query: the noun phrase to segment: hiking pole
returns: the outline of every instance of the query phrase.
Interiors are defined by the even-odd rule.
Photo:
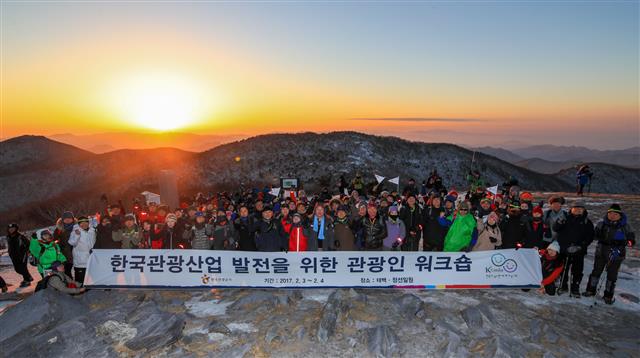
[[[560,286],[556,291],[557,294],[559,295],[563,294],[559,291],[561,291],[563,286],[564,286],[564,282],[566,282],[566,277],[568,278],[569,273],[564,271],[568,269],[568,266],[569,256],[567,253],[564,264],[562,276],[561,277]]]
[[[590,308],[592,308],[597,305],[597,302],[598,294],[608,274],[608,270],[613,260],[620,254],[619,249],[615,248],[612,248],[609,257],[608,261],[602,273],[600,274],[602,275],[599,279],[594,296],[594,301]],[[604,275],[601,274],[604,273]]]

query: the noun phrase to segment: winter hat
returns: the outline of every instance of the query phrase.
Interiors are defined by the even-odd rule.
[[[89,221],[88,217],[84,216],[80,216],[77,221],[78,224],[84,222],[89,222]]]
[[[376,203],[374,200],[372,200],[368,202],[367,207],[370,207],[377,208]]]
[[[486,202],[490,203],[493,201],[489,198],[485,197],[486,198],[482,198],[480,201],[480,203]]]
[[[451,195],[447,195],[445,198],[445,202],[448,201],[454,203],[455,203],[456,199],[457,199],[456,197]]]
[[[177,216],[175,214],[171,213],[168,213],[170,214],[166,215],[165,222],[167,222],[172,221],[177,222]]]
[[[338,207],[337,210],[338,211],[345,211],[343,212],[348,213],[348,207],[344,205],[342,205]]]
[[[15,228],[17,231],[19,228],[17,223],[11,223],[8,225],[8,229],[13,228]]]
[[[469,210],[470,208],[470,204],[469,202],[465,200],[466,201],[461,201],[458,206],[458,209],[465,209]]]
[[[66,212],[63,212],[62,217],[63,221],[65,219],[73,219],[75,217],[73,213],[70,211],[65,211]]]
[[[269,211],[273,211],[273,208],[269,205],[265,205],[263,209],[263,212]]]
[[[512,201],[509,205],[510,208],[519,209],[520,209],[520,202],[516,200]]]
[[[553,241],[552,244],[551,242],[547,248],[548,251],[550,249],[558,253],[560,252],[560,246],[558,242],[557,241]]]
[[[126,216],[125,214],[124,221],[135,221],[135,216],[132,214],[127,214]],[[174,215],[175,217],[175,214]]]
[[[534,199],[533,195],[529,192],[524,192],[520,194],[520,201],[527,202],[532,202]]]
[[[397,214],[398,212],[398,207],[395,205],[391,206],[390,206],[388,211],[390,215],[391,214]]]
[[[195,213],[195,217],[204,217],[205,215],[202,211],[198,211]]]
[[[577,200],[573,202],[571,207],[574,208],[585,208],[585,204],[584,201],[580,200]]]
[[[44,235],[48,235],[50,236],[52,235],[50,231],[46,229],[40,232],[40,239],[43,239]]]
[[[493,217],[496,222],[499,222],[500,219],[498,214],[495,212],[494,211],[490,212],[487,216],[487,221],[488,219]]]
[[[454,200],[458,198],[457,197],[460,195],[454,190],[450,191],[447,195],[447,196],[451,196],[454,197]]]
[[[622,213],[622,210],[620,204],[615,203],[611,205],[607,212],[611,212]]]
[[[552,203],[558,202],[563,205],[565,202],[565,201],[564,197],[560,196],[551,196],[548,200],[549,204],[554,204]]]
[[[543,210],[541,206],[535,206],[533,209],[532,213],[534,214],[538,214],[543,215]]]
[[[63,265],[63,263],[59,261],[55,261],[51,264],[50,268],[55,271],[58,267]]]

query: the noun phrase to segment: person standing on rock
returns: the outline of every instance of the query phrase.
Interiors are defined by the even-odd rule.
[[[418,251],[420,238],[420,234],[423,225],[422,218],[422,210],[418,204],[415,195],[409,194],[406,200],[406,205],[401,208],[399,215],[404,224],[406,231],[406,235],[403,239],[402,245],[401,247],[403,251]]]
[[[555,241],[548,245],[546,249],[540,250],[541,265],[543,278],[541,284],[540,293],[545,293],[549,295],[556,295],[556,287],[555,282],[562,272],[563,270],[563,261],[559,257],[560,245]]]
[[[571,272],[571,295],[577,298],[580,298],[580,284],[583,276],[584,260],[588,247],[594,239],[594,227],[592,222],[588,218],[588,213],[581,201],[576,201],[572,206],[569,214],[566,219],[557,221],[554,226],[554,230],[558,233],[558,241],[561,251],[565,258],[564,269],[558,294],[561,294],[567,291],[568,287],[569,272]]]
[[[370,202],[367,207],[367,215],[361,219],[361,223],[363,239],[363,246],[365,251],[381,251],[383,248],[383,241],[387,234],[387,229],[383,219],[378,215],[378,211],[375,202]]]
[[[20,285],[20,287],[25,287],[29,286],[33,279],[28,270],[29,241],[24,234],[20,233],[18,225],[15,222],[8,225],[7,233],[8,253],[11,259],[15,272],[22,276],[23,280]]]
[[[467,201],[461,201],[457,210],[451,215],[447,217],[442,212],[438,222],[444,227],[448,227],[449,229],[445,238],[443,252],[449,252],[470,251],[476,242],[478,233],[477,228],[477,223],[475,218],[470,212],[470,203]]]
[[[54,239],[50,231],[45,229],[40,232],[39,237],[35,237],[30,240],[29,250],[34,259],[37,260],[37,265],[38,271],[44,279],[46,271],[50,270],[52,263],[56,261],[64,263],[67,259],[61,251],[61,249]]]
[[[69,243],[73,248],[74,264],[74,268],[75,280],[83,284],[87,265],[91,251],[96,241],[96,232],[95,228],[90,226],[89,220],[86,216],[82,216],[77,219],[77,224],[74,228],[70,236]]]
[[[398,210],[397,205],[392,205],[394,206],[389,207],[389,211],[388,216],[386,220],[387,235],[383,242],[383,251],[398,251],[403,243],[406,236],[406,229],[405,222],[399,219]]]
[[[445,213],[445,209],[441,206],[442,198],[438,194],[434,194],[427,203],[428,207],[423,210],[423,251],[443,251],[444,243],[448,228],[440,225],[439,220],[441,213]]]
[[[249,215],[249,211],[247,205],[241,205],[239,209],[239,217],[234,221],[234,225],[236,237],[236,241],[238,244],[238,249],[242,251],[258,251],[255,242],[255,237],[256,223],[253,216]]]
[[[551,230],[544,236],[544,240],[546,243],[550,243],[553,241],[557,241],[557,233],[554,228],[554,224],[559,220],[563,220],[567,218],[567,212],[561,207],[565,204],[565,199],[560,196],[551,196],[548,200],[550,207],[543,215],[543,224]]]
[[[273,218],[273,209],[269,206],[265,206],[262,212],[262,219],[256,224],[257,230],[256,229],[255,243],[258,251],[265,252],[273,252],[288,251],[288,240],[280,221]]]
[[[76,223],[74,214],[70,211],[65,211],[56,223],[56,227],[53,234],[53,237],[58,244],[63,254],[68,260],[64,262],[65,272],[68,276],[72,277],[73,260],[72,255],[72,247],[68,243],[70,235]]]
[[[617,277],[620,266],[626,255],[626,246],[632,247],[636,244],[635,234],[627,222],[627,217],[619,204],[612,204],[608,210],[606,215],[597,225],[595,229],[595,238],[598,242],[596,249],[594,265],[593,270],[590,276],[584,296],[590,297],[596,295],[601,274],[605,269],[607,272],[607,279],[603,298],[606,304],[611,304],[615,301],[614,294]]]

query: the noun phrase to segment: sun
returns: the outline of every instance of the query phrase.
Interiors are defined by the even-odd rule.
[[[201,120],[205,114],[205,108],[209,106],[211,99],[206,97],[200,85],[195,81],[185,76],[166,73],[140,73],[129,77],[118,85],[117,104],[121,116],[127,122],[137,126],[159,131],[167,131],[182,128]]]

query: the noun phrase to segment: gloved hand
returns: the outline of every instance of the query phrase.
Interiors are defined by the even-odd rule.
[[[572,245],[567,249],[567,253],[570,254],[574,254],[578,253],[582,251],[582,247],[577,245]]]

